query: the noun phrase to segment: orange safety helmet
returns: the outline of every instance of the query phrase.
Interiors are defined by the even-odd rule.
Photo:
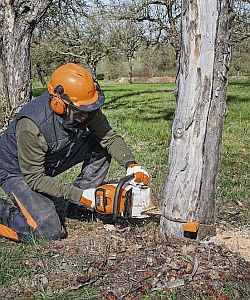
[[[87,111],[92,111],[97,109],[101,107],[104,103],[105,97],[98,84],[96,85],[94,80],[88,71],[84,68],[76,64],[72,63],[68,63],[55,70],[50,79],[48,85],[48,89],[49,93],[53,95],[58,101],[62,101],[67,104],[70,102],[60,96],[55,89],[60,85],[63,89],[63,93],[67,95],[76,107],[77,106],[80,110]],[[53,107],[53,103],[51,106]]]

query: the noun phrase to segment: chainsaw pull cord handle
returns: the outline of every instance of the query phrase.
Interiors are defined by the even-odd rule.
[[[135,174],[131,174],[121,178],[121,179],[118,184],[115,191],[113,207],[113,221],[116,221],[118,217],[118,203],[121,191],[122,188],[125,183],[135,178]]]

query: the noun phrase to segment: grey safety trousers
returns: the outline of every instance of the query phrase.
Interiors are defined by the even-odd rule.
[[[5,200],[0,198],[0,235],[14,240],[27,242],[33,239],[38,239],[42,237],[53,240],[59,239],[65,237],[66,232],[62,224],[56,211],[54,203],[48,195],[39,193],[31,189],[25,181],[21,174],[11,174],[4,170],[0,170],[0,185],[13,203],[11,204]],[[56,168],[50,169],[50,174],[46,174],[53,177],[67,170],[77,164],[83,162],[81,171],[75,180],[74,185],[82,189],[90,188],[94,188],[102,184],[110,166],[111,158],[106,149],[102,148],[93,135],[89,131],[85,135],[74,144],[69,154]]]

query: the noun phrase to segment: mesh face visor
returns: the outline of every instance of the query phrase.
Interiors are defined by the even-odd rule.
[[[69,118],[75,121],[83,123],[84,121],[85,123],[88,118],[89,113],[81,109],[81,107],[78,107],[73,104],[70,103],[68,106],[68,114]]]
[[[64,128],[71,131],[80,130],[85,130],[86,132],[86,128],[88,124],[93,118],[95,116],[99,109],[89,112],[84,111],[82,108],[82,106],[78,107],[72,104],[69,104],[68,107],[68,111],[66,119],[64,120],[62,124]]]

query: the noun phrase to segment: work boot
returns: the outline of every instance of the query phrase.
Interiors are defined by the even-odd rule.
[[[22,215],[20,211],[14,206],[9,203],[5,200],[1,198],[0,199],[0,224],[1,224],[11,229],[18,234],[18,241],[23,242],[31,242],[32,240],[32,230],[30,226],[28,224],[26,220]],[[11,239],[12,239],[12,237],[10,236],[6,236],[3,231],[3,233],[2,234],[0,230],[0,234]],[[16,239],[13,236],[13,238],[15,241]]]

